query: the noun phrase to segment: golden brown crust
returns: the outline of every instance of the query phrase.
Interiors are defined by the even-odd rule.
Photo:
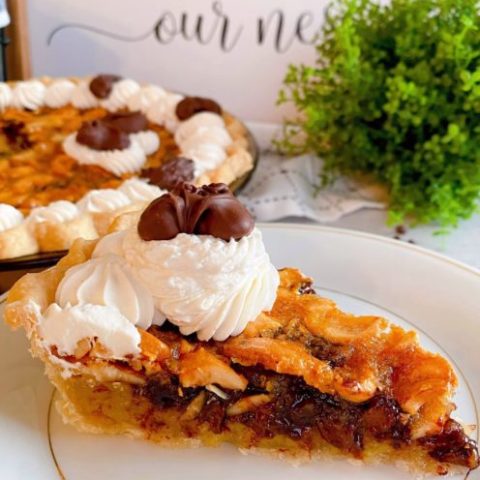
[[[39,248],[37,243],[34,237],[28,229],[26,224],[24,223],[0,233],[0,259],[8,259],[31,254],[37,253]]]
[[[90,214],[86,213],[64,223],[56,222],[52,222],[48,221],[36,223],[33,228],[40,250],[46,252],[50,251],[67,250],[71,247],[76,238],[82,238],[88,240],[92,240],[97,238],[98,234],[92,218]]]

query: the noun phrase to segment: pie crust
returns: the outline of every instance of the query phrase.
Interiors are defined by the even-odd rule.
[[[0,232],[0,259],[6,259],[33,254],[38,252],[38,245],[34,236],[25,223],[23,223],[13,228]]]
[[[214,446],[228,441],[242,449],[295,458],[318,456],[344,455],[368,462],[393,462],[422,473],[445,474],[452,471],[478,468],[479,463],[477,445],[467,436],[468,429],[451,418],[455,405],[451,402],[458,381],[452,367],[446,359],[422,348],[414,331],[406,331],[377,316],[356,316],[343,312],[330,300],[317,296],[312,288],[312,281],[293,268],[280,271],[281,281],[275,304],[270,312],[263,312],[238,336],[223,341],[200,342],[193,334],[185,338],[168,322],[162,327],[152,326],[146,331],[139,328],[141,355],[123,361],[105,360],[105,347],[78,342],[75,356],[63,357],[43,343],[38,331],[38,318],[54,299],[57,286],[68,269],[89,259],[96,242],[77,240],[67,256],[51,269],[22,277],[9,292],[5,314],[6,321],[13,328],[23,327],[30,341],[32,354],[44,362],[48,377],[58,390],[57,406],[65,421],[79,430],[94,433],[123,434],[172,446]]]
[[[39,246],[39,250],[47,252],[52,251],[68,250],[76,238],[83,238],[87,240],[92,240],[98,238],[98,233],[91,215],[86,212],[71,220],[64,222],[57,222],[47,221],[36,223],[32,227]]]

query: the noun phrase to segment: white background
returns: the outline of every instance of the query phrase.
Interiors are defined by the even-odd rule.
[[[323,11],[328,0],[84,0],[28,0],[33,75],[85,75],[95,73],[117,73],[143,81],[155,82],[166,87],[185,92],[215,97],[229,110],[246,120],[272,123],[280,121],[289,110],[275,108],[275,103],[288,63],[313,63],[315,58],[314,47],[294,36],[299,18],[303,40],[310,41],[319,30],[323,20]],[[211,37],[206,45],[195,39],[187,39],[180,33],[182,12],[187,12],[186,23],[189,32],[193,29],[200,14],[203,19],[203,35]],[[221,35],[225,20],[213,10],[222,11],[228,19],[227,51],[221,48]],[[79,24],[137,41],[126,41],[72,25]],[[280,40],[280,52],[275,47],[280,10],[283,14],[283,28]],[[263,42],[259,41],[259,20],[267,28]],[[160,29],[163,43],[155,37],[154,28],[163,17]]]

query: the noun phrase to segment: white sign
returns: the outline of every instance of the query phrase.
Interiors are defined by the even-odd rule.
[[[86,0],[28,0],[28,8],[33,74],[59,76],[85,75],[99,73],[117,73],[145,82],[154,82],[171,89],[215,98],[228,110],[247,120],[273,123],[280,122],[286,111],[275,106],[275,102],[289,63],[314,63],[315,57],[314,43],[323,21],[323,11],[328,0]]]

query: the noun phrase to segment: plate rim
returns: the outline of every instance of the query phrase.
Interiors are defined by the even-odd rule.
[[[382,235],[366,232],[359,230],[322,225],[304,223],[284,222],[257,222],[255,225],[261,229],[265,228],[270,229],[276,227],[287,228],[315,231],[319,231],[357,237],[389,244],[407,250],[411,250],[416,252],[433,258],[440,261],[446,262],[454,266],[480,277],[480,270],[475,267],[442,253],[436,251],[432,249],[418,245],[409,243]]]

